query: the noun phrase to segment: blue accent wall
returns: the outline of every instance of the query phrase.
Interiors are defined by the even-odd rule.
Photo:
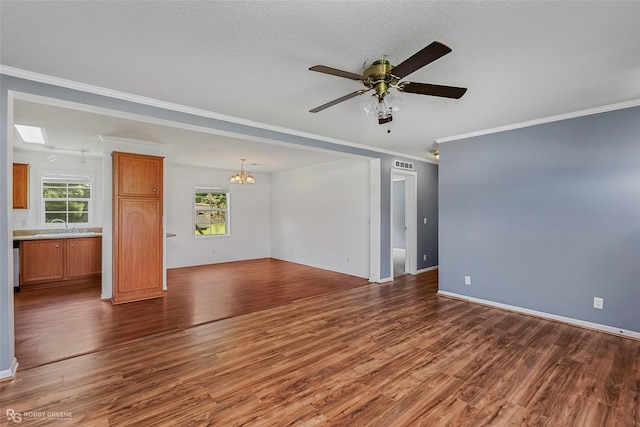
[[[439,207],[440,290],[636,332],[640,332],[640,106],[440,144]],[[595,296],[604,298],[604,310],[592,308]],[[464,276],[471,276],[471,286],[464,285]]]
[[[418,201],[417,212],[417,228],[418,232],[417,249],[418,260],[417,265],[418,270],[436,266],[439,264],[439,244],[432,244],[439,241],[438,235],[439,231],[439,199],[438,195],[439,169],[438,165],[427,163],[415,164],[418,175],[417,186],[417,197]],[[424,218],[427,218],[427,224],[424,224]],[[426,254],[426,261],[422,258]]]

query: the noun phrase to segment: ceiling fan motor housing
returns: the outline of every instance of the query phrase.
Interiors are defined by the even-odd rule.
[[[362,82],[370,89],[375,89],[375,94],[380,103],[390,88],[395,86],[399,80],[389,72],[395,67],[389,61],[382,59],[374,62],[370,67],[365,70],[363,74],[367,79]]]

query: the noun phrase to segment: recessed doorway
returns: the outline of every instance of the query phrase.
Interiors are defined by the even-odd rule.
[[[392,279],[405,274],[417,274],[417,226],[416,222],[417,214],[417,202],[416,173],[394,170],[391,174],[391,251]]]

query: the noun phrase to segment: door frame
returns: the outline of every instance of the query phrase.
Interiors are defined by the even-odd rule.
[[[417,275],[417,173],[415,172],[396,169],[391,169],[390,180],[391,196],[390,200],[393,200],[393,180],[399,178],[403,178],[405,182],[404,188],[405,196],[405,274]],[[390,238],[390,251],[391,279],[394,280],[393,265],[393,238]],[[394,214],[393,203],[390,203],[390,224],[393,224],[393,218]]]

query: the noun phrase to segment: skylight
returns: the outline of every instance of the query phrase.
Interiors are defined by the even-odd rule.
[[[39,127],[15,124],[13,124],[23,142],[27,143],[38,144],[42,144],[44,145],[48,143],[46,137],[44,129]]]

